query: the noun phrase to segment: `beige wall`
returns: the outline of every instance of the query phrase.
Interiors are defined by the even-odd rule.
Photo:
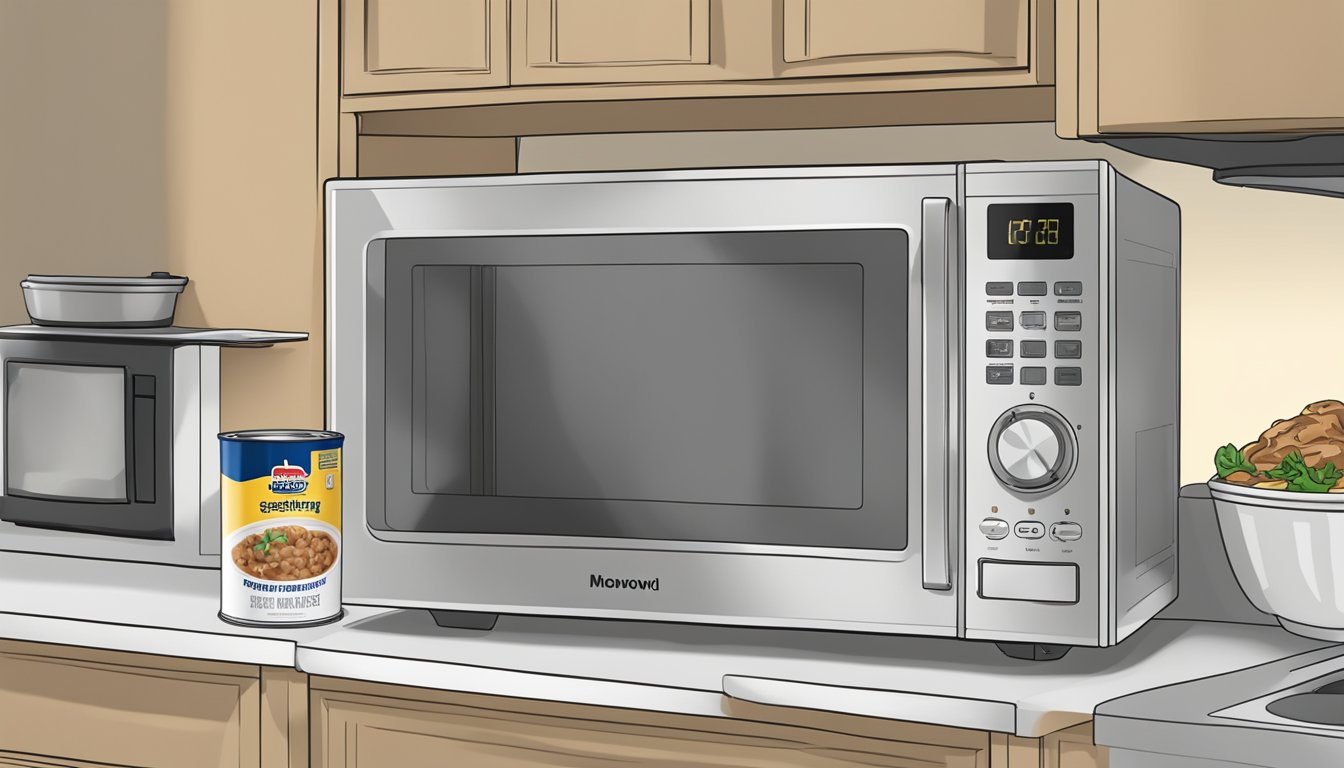
[[[1002,159],[1106,158],[1125,174],[1180,203],[1183,227],[1182,420],[1181,478],[1184,483],[1202,481],[1212,474],[1212,453],[1219,444],[1250,442],[1275,419],[1293,414],[1309,401],[1344,397],[1344,348],[1338,340],[1340,296],[1344,281],[1336,266],[1344,255],[1344,200],[1219,186],[1206,169],[1145,159],[1095,144],[1057,139],[1050,123],[800,131],[539,137],[522,140],[518,164],[521,172],[785,164],[919,162]]]
[[[18,281],[28,273],[137,275],[164,268],[193,280],[178,303],[177,324],[309,331],[311,341],[260,350],[226,350],[222,356],[222,427],[320,427],[323,423],[323,335],[320,188],[319,162],[317,4],[292,0],[0,0],[0,323],[26,322]]]
[[[19,282],[29,273],[136,275],[169,268],[164,143],[167,103],[165,89],[166,14],[162,0],[132,0],[128,2],[69,2],[65,0],[0,0],[0,324],[27,323]]]

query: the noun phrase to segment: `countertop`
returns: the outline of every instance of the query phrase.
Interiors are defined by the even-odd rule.
[[[296,668],[311,674],[479,693],[723,717],[725,696],[765,703],[1036,736],[1091,719],[1096,704],[1138,691],[1258,665],[1324,646],[1269,626],[1172,619],[1156,620],[1111,650],[1077,648],[1052,663],[1008,659],[989,643],[928,638],[534,617],[502,617],[491,632],[438,628],[427,612],[351,607],[340,623],[309,629],[242,628],[218,620],[218,574],[210,570],[0,552],[0,638]]]
[[[1289,694],[1306,691],[1330,681],[1344,679],[1344,645],[1333,645],[1229,674],[1149,690],[1099,705],[1093,730],[1098,744],[1127,752],[1119,763],[1145,766],[1180,765],[1179,758],[1197,761],[1202,768],[1251,765],[1272,768],[1302,768],[1308,766],[1336,766],[1344,764],[1344,728],[1306,725],[1280,719],[1264,710],[1268,702]]]

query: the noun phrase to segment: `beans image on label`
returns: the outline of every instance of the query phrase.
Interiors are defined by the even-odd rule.
[[[261,532],[250,534],[232,548],[232,558],[239,570],[252,577],[274,581],[291,581],[316,577],[328,571],[336,561],[338,545],[332,536],[324,531],[312,530],[296,525],[268,528]]]

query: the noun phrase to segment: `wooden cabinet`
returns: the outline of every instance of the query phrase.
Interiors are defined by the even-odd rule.
[[[717,79],[723,76],[721,21],[723,0],[515,0],[512,25],[513,84],[632,82]],[[711,56],[711,39],[717,43],[718,56]]]
[[[305,706],[306,686],[294,670],[264,670],[253,666],[0,641],[0,766],[64,766],[113,765],[146,768],[214,767],[225,768],[298,768],[307,764],[306,743],[289,744],[288,735],[296,705]]]
[[[476,768],[524,768],[529,766],[660,765],[749,768],[848,768],[857,766],[989,768],[990,738],[986,733],[947,728],[834,717],[819,712],[821,723],[774,724],[731,718],[695,717],[444,692],[316,678],[312,682],[312,752],[314,768],[365,768],[388,765],[410,768],[466,764]]]
[[[852,93],[1032,86],[1052,81],[1050,0],[343,0],[344,111],[590,100]],[[398,95],[395,100],[369,98],[378,95]]]
[[[671,765],[706,768],[851,768],[864,765],[902,768],[1100,768],[1106,763],[1091,742],[1090,726],[1082,726],[1045,739],[1019,739],[1002,734],[764,706],[735,701],[724,703],[729,717],[698,717],[465,694],[324,678],[311,679],[312,750],[313,768],[365,768],[388,765],[410,768],[455,765],[490,768],[609,765]]]
[[[1058,51],[1057,92],[1058,133],[1065,137],[1159,133],[1204,133],[1344,130],[1344,80],[1341,76],[1340,30],[1344,30],[1344,4],[1333,0],[1283,0],[1271,3],[1247,0],[1057,0]]]
[[[508,0],[343,0],[343,93],[354,94],[492,87],[508,85],[507,26]]]
[[[782,0],[782,76],[924,73],[1021,68],[1028,67],[1030,3],[1025,0]]]

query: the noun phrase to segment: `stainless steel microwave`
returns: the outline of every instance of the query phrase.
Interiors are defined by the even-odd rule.
[[[950,636],[1010,643],[1107,646],[1124,638],[1174,598],[1177,479],[1179,208],[1099,161],[714,170],[328,182],[326,193],[329,426],[347,435],[346,603],[477,612],[544,614]]]

